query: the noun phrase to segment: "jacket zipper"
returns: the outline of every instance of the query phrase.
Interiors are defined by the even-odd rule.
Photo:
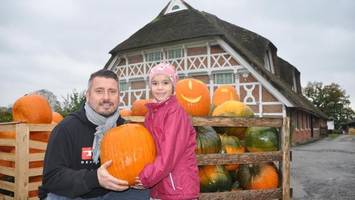
[[[173,174],[169,173],[170,180],[174,191],[176,190],[176,188],[173,180],[172,175]]]

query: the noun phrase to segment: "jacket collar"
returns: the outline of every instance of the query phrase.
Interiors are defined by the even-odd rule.
[[[177,96],[173,95],[171,96],[166,100],[162,102],[156,103],[147,103],[146,106],[148,109],[149,110],[155,110],[163,106],[172,104],[173,103],[177,101],[176,97]]]

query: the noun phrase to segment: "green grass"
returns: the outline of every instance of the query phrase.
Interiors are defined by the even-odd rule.
[[[332,133],[328,135],[329,138],[334,139],[340,135],[341,134],[334,133]]]

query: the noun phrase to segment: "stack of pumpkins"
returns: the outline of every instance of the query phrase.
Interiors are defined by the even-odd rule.
[[[14,103],[12,110],[13,120],[17,122],[20,122],[36,124],[44,124],[59,123],[63,118],[59,113],[52,111],[47,99],[39,95],[31,94],[32,95],[27,95],[20,98]],[[33,140],[47,143],[49,136],[49,132],[38,131],[36,132],[30,132],[30,139]],[[16,133],[14,132],[7,131],[5,132],[0,132],[0,139],[16,139]],[[9,153],[15,153],[15,146],[0,146],[0,152]],[[4,160],[0,160],[0,166],[7,167],[15,168],[15,163],[11,161]],[[28,164],[30,168],[34,168],[43,167],[43,161],[32,161]],[[34,182],[41,181],[41,176],[37,176],[33,177],[30,177],[29,181]],[[43,153],[45,150],[34,149],[32,148],[28,150],[31,153]],[[37,190],[35,191],[30,191],[28,196],[32,197],[37,196]],[[0,175],[0,179],[6,180],[10,180],[12,179],[4,175]]]
[[[240,154],[246,152],[251,152],[274,151],[278,149],[278,130],[274,128],[264,127],[195,127],[197,131],[197,145],[196,154],[224,153],[229,154]],[[176,96],[179,102],[186,111],[192,116],[209,116],[252,117],[254,116],[252,109],[245,104],[239,101],[239,96],[233,86],[226,85],[218,87],[215,91],[211,102],[210,94],[207,85],[198,79],[188,78],[177,81],[176,90]],[[201,188],[201,192],[212,192],[233,190],[246,189],[269,189],[278,187],[279,176],[278,171],[274,163],[259,163],[255,164],[231,164],[222,166],[216,165],[200,166],[199,171]],[[150,100],[138,100],[133,103],[131,110],[125,110],[121,111],[121,115],[125,116],[132,115],[144,116],[147,111],[144,105]]]

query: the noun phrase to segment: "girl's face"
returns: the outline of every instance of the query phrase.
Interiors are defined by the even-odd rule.
[[[157,102],[161,102],[169,98],[173,93],[173,85],[171,81],[168,76],[159,74],[159,75],[154,76],[152,80],[151,81],[151,86],[152,94],[154,98]]]

